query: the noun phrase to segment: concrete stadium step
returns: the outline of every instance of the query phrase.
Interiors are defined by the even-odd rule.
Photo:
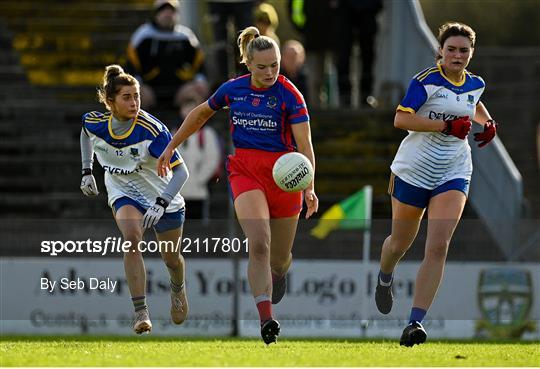
[[[0,65],[0,81],[8,83],[26,81],[26,75],[25,71],[23,67],[19,65]]]
[[[9,105],[0,105],[0,119],[5,118],[24,118],[29,116],[34,117],[41,117],[40,121],[47,121],[50,119],[58,119],[55,121],[64,121],[60,118],[68,116],[78,116],[78,122],[80,122],[80,118],[82,114],[100,106],[96,101],[66,103],[58,100],[55,96],[44,95],[39,99],[19,99],[10,101]]]
[[[8,163],[11,161],[4,158],[7,156],[14,161],[16,161],[20,159],[11,157],[14,156],[24,155],[23,159],[28,163],[35,163],[55,161],[55,159],[49,159],[50,154],[54,155],[59,154],[64,156],[69,155],[75,155],[79,150],[78,145],[74,143],[74,138],[53,140],[36,137],[35,139],[31,139],[25,138],[23,142],[12,142],[1,140],[0,157],[0,163]],[[32,160],[28,160],[30,155],[35,155]],[[18,137],[16,141],[20,141]]]
[[[104,214],[107,210],[110,217],[110,209],[107,205],[106,195],[101,194],[96,198],[91,199],[87,198],[79,191],[71,193],[61,192],[47,192],[38,194],[18,193],[10,193],[8,197],[5,193],[0,193],[0,205],[3,209],[2,214],[3,218],[11,216],[18,218],[27,218],[31,219],[40,218],[54,218],[59,219],[62,215],[75,209],[79,209],[83,210],[83,214],[92,214],[92,209],[99,209],[99,213]]]
[[[35,18],[42,23],[47,23],[48,20],[67,19],[79,19],[88,22],[92,19],[106,19],[133,20],[133,18],[140,20],[147,18],[152,6],[152,1],[142,1],[138,3],[127,1],[106,1],[100,0],[99,2],[77,1],[39,1],[25,0],[21,1],[7,0],[3,0],[0,4],[0,11],[8,21],[22,24],[24,20]]]
[[[353,157],[359,156],[364,158],[371,157],[388,157],[394,155],[398,148],[398,144],[388,143],[384,143],[369,141],[359,141],[353,137],[347,139],[329,139],[326,141],[318,143],[314,143],[314,147],[318,158],[325,157],[325,156],[334,157],[338,156]]]
[[[25,160],[26,156],[22,154],[18,161],[11,160],[9,161],[0,160],[0,166],[3,172],[10,173],[10,175],[2,178],[1,183],[2,189],[7,192],[17,192],[22,188],[17,185],[27,181],[28,183],[21,186],[27,188],[46,189],[50,190],[57,189],[67,190],[67,192],[72,192],[77,189],[80,181],[80,173],[81,169],[80,158],[74,158],[75,160],[68,161],[62,160],[43,160],[37,161]],[[69,157],[74,157],[70,154]]]
[[[114,53],[108,52],[97,52],[86,55],[76,52],[71,51],[65,52],[57,52],[54,54],[40,50],[23,53],[20,58],[20,62],[27,70],[36,69],[50,69],[58,67],[67,68],[101,67],[109,64],[118,63],[118,52]]]
[[[84,69],[83,68],[61,69],[35,69],[27,71],[27,75],[30,82],[35,85],[52,86],[56,85],[79,86],[95,86],[99,84],[103,77],[103,66],[101,67],[88,68]]]
[[[367,158],[362,156],[354,157],[339,156],[330,158],[323,157],[318,159],[316,164],[319,177],[333,177],[336,180],[346,180],[347,178],[351,179],[368,175],[377,175],[387,173],[391,159],[384,157],[377,157]]]
[[[129,17],[123,18],[91,17],[81,16],[77,17],[75,23],[73,17],[67,15],[64,17],[51,17],[41,18],[37,17],[8,19],[7,23],[10,30],[17,33],[22,32],[34,33],[38,34],[44,32],[63,34],[71,32],[82,33],[104,33],[112,29],[120,33],[131,33],[135,30],[133,24],[138,22],[139,18],[131,19]]]
[[[134,30],[130,32],[122,33],[105,33],[73,32],[67,33],[50,32],[44,31],[39,33],[25,32],[20,32],[14,35],[12,43],[14,49],[20,52],[27,51],[45,51],[54,52],[52,51],[66,52],[70,51],[77,52],[84,52],[89,53],[95,50],[120,53],[124,53],[131,35]]]
[[[401,140],[406,134],[404,131],[397,129],[393,126],[393,111],[385,110],[382,111],[365,113],[357,111],[356,112],[330,111],[325,112],[319,111],[310,113],[311,117],[312,132],[314,143],[318,140],[324,140],[330,136],[335,139],[345,139],[346,141],[377,140],[393,142],[397,140]]]
[[[0,53],[0,67],[5,67],[9,66],[16,65],[19,63],[19,58],[15,53],[9,52],[4,52]],[[4,50],[1,46],[0,49]],[[0,30],[1,33],[3,31],[1,30]]]

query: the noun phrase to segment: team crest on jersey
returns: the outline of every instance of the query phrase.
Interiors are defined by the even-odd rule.
[[[139,153],[138,148],[130,148],[130,152],[131,158],[135,160],[139,160],[140,156]]]
[[[467,98],[467,105],[469,108],[473,108],[474,110],[474,96],[469,94]]]
[[[252,100],[252,106],[256,107],[259,106],[260,102],[260,98],[256,97]]]
[[[266,106],[270,108],[275,108],[277,104],[277,98],[274,96],[270,96],[268,99]]]

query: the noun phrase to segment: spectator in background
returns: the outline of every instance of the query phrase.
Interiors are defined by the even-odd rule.
[[[377,31],[377,23],[376,18],[378,13],[382,8],[382,0],[339,0],[339,18],[340,22],[338,41],[338,55],[337,62],[338,80],[340,96],[340,104],[343,106],[351,106],[351,96],[350,65],[352,48],[355,41],[359,42],[361,53],[361,68],[359,92],[360,94],[360,101],[363,106],[373,106],[376,102],[372,96],[373,82],[373,68],[375,56],[375,38]]]
[[[307,87],[307,76],[304,65],[306,57],[303,45],[298,40],[287,40],[282,48],[281,73],[291,81],[300,91],[303,94],[305,99],[308,100]]]
[[[237,69],[240,70],[239,65],[236,60],[236,40],[238,31],[247,27],[253,23],[254,0],[208,0],[208,9],[213,27],[213,32],[216,49],[216,61],[217,61],[215,77],[216,80],[212,79],[212,91],[230,78],[237,74]],[[227,24],[230,19],[233,26],[232,33],[229,35]]]
[[[267,36],[271,38],[280,46],[280,42],[279,38],[275,32],[279,24],[279,18],[277,13],[274,7],[268,3],[262,2],[255,9],[254,15],[255,21],[255,25],[259,30],[262,35]]]
[[[320,107],[322,102],[322,90],[324,78],[325,59],[336,52],[336,44],[337,12],[338,0],[289,0],[289,8],[291,16],[291,20],[296,29],[302,33],[307,56],[306,58],[309,77],[308,81],[308,104],[312,108]]]
[[[151,20],[138,28],[132,36],[127,50],[128,64],[128,69],[139,81],[141,85],[141,106],[146,109],[153,107],[158,104],[162,106],[178,106],[182,97],[179,92],[187,93],[190,89],[205,97],[208,93],[208,85],[203,72],[203,54],[198,40],[192,30],[184,26],[177,24],[179,2],[175,0],[155,0]]]
[[[209,210],[210,208],[210,194],[208,186],[211,179],[219,175],[222,163],[223,155],[223,147],[215,130],[210,125],[206,125],[195,134],[191,136],[179,147],[182,157],[185,158],[187,167],[190,174],[182,190],[182,194],[185,200],[187,211],[190,219],[201,219],[206,223],[210,218]],[[191,110],[192,110],[204,101],[204,97],[194,94],[186,95],[186,100],[182,101],[180,113],[181,122],[183,122]]]

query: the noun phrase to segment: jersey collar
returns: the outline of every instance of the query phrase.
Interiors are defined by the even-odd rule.
[[[139,114],[137,114],[137,115],[131,124],[131,126],[129,130],[124,134],[119,136],[114,134],[112,127],[112,120],[113,114],[111,113],[109,118],[108,121],[108,129],[109,133],[112,138],[117,140],[121,140],[125,139],[130,136],[130,135],[134,129],[138,119]]]
[[[460,87],[461,86],[465,83],[466,79],[466,74],[464,70],[462,73],[462,75],[460,81],[456,83],[448,78],[443,71],[440,63],[437,63],[437,67],[442,77],[454,86]]]

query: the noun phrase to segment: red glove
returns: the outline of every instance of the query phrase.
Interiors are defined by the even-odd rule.
[[[475,133],[474,136],[474,140],[477,141],[481,141],[478,147],[482,148],[486,145],[495,137],[498,125],[494,120],[490,119],[491,120],[488,120],[484,126],[484,131],[480,133]]]
[[[472,124],[468,116],[463,116],[457,118],[445,121],[445,129],[441,132],[448,135],[452,135],[461,139],[465,139],[471,129]]]

